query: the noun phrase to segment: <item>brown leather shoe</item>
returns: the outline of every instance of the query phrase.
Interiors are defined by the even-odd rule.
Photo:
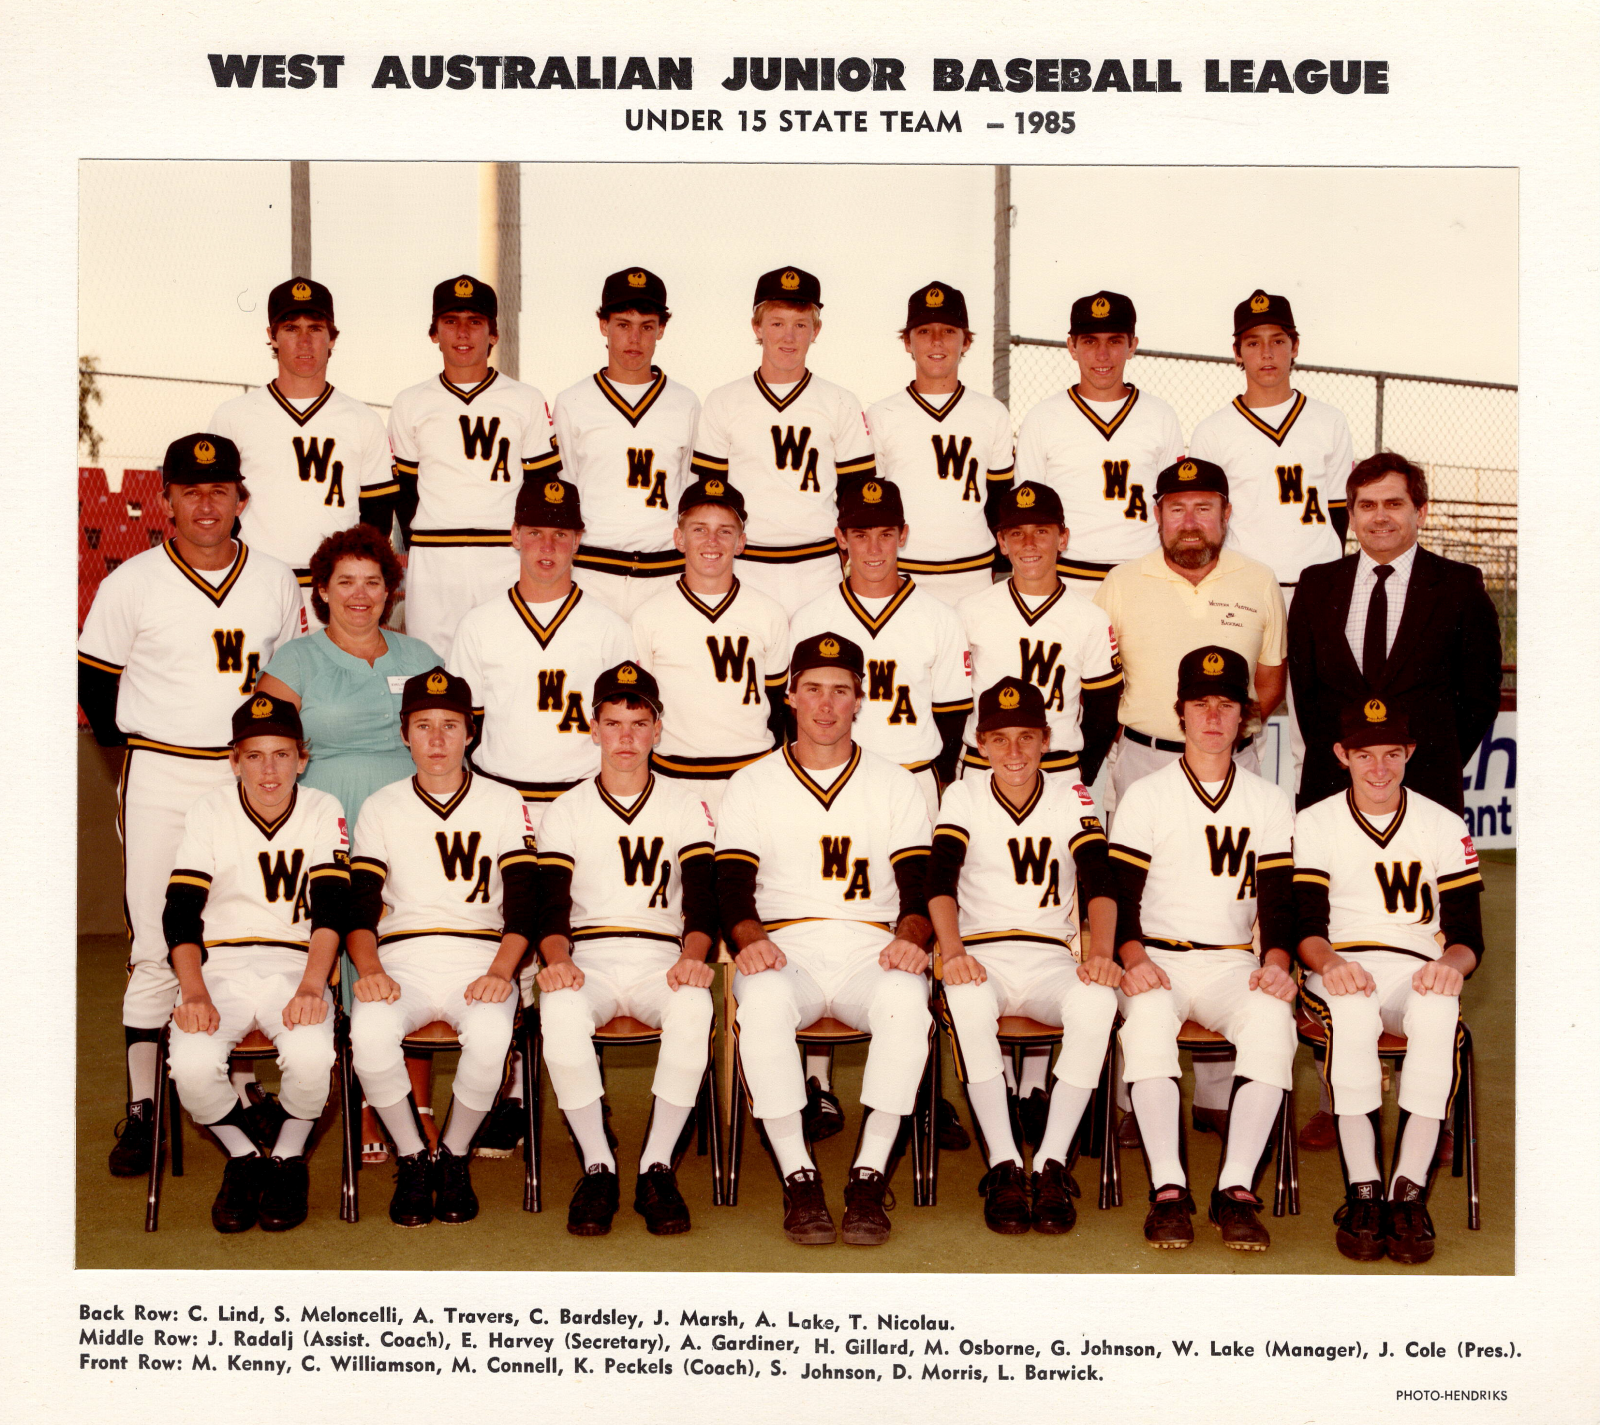
[[[1127,1149],[1137,1150],[1142,1147],[1142,1140],[1136,1116],[1131,1110],[1122,1114],[1117,1130],[1117,1140],[1120,1147]]]
[[[875,1169],[857,1167],[852,1169],[845,1190],[846,1208],[839,1235],[847,1245],[880,1245],[889,1239],[891,1228],[885,1209],[886,1201],[893,1206],[893,1197],[889,1194],[887,1179]]]
[[[990,1168],[979,1184],[979,1191],[985,1197],[984,1214],[985,1224],[990,1230],[1002,1235],[1020,1235],[1029,1232],[1032,1226],[1032,1211],[1027,1178],[1020,1163],[1009,1159]]]
[[[1032,1178],[1032,1229],[1045,1235],[1061,1235],[1071,1230],[1078,1218],[1072,1199],[1079,1194],[1077,1185],[1063,1164],[1050,1158]]]
[[[1195,1131],[1215,1134],[1220,1137],[1225,1137],[1228,1119],[1228,1109],[1210,1108],[1197,1105],[1192,1108],[1192,1124]]]
[[[784,1232],[789,1241],[802,1245],[820,1245],[834,1243],[837,1235],[834,1222],[827,1206],[820,1176],[815,1168],[798,1170],[783,1180]]]
[[[1385,1256],[1383,1193],[1381,1182],[1373,1180],[1348,1185],[1345,1201],[1333,1216],[1336,1226],[1336,1244],[1341,1254],[1354,1261],[1378,1261]]]
[[[1403,1264],[1418,1265],[1429,1261],[1434,1254],[1435,1234],[1425,1199],[1425,1188],[1402,1176],[1395,1183],[1393,1196],[1385,1205],[1386,1218],[1384,1244],[1390,1259]]]
[[[1193,1200],[1186,1187],[1169,1183],[1151,1192],[1151,1203],[1143,1228],[1146,1240],[1154,1247],[1164,1249],[1183,1249],[1193,1244],[1194,1236],[1191,1218],[1196,1209]]]
[[[1337,1141],[1337,1123],[1333,1114],[1318,1109],[1301,1129],[1298,1136],[1298,1146],[1305,1151],[1325,1151],[1335,1148]]]
[[[1270,1234],[1259,1218],[1263,1202],[1245,1188],[1232,1188],[1225,1191],[1213,1190],[1208,1214],[1211,1222],[1220,1229],[1224,1245],[1231,1249],[1245,1251],[1265,1251],[1270,1245]]]

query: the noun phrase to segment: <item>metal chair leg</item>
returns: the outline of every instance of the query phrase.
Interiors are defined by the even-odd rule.
[[[1469,1230],[1481,1230],[1479,1186],[1479,1171],[1475,1077],[1475,1058],[1471,1033],[1463,1025],[1465,1069],[1465,1099],[1461,1111],[1462,1124],[1457,1133],[1457,1143],[1466,1138],[1466,1167]]]
[[[522,1072],[523,1100],[527,1117],[524,1127],[524,1154],[525,1176],[523,1210],[536,1213],[542,1211],[541,1140],[542,1106],[540,1102],[541,1082],[539,1059],[541,1037],[537,1006],[528,1005],[523,1007]]]
[[[1117,1068],[1120,1058],[1120,1046],[1114,1030],[1109,1051],[1107,1070],[1106,1133],[1111,1167],[1109,1176],[1112,1207],[1120,1207],[1123,1202],[1122,1180],[1120,1158],[1120,1142],[1117,1132],[1115,1100],[1115,1090],[1118,1078]]]
[[[359,1218],[357,1170],[360,1158],[358,1091],[354,1089],[348,1021],[341,1011],[336,1010],[335,1041],[341,1127],[341,1176],[340,1219],[348,1223],[357,1223]]]
[[[169,1088],[167,1049],[170,1025],[162,1029],[157,1044],[157,1075],[153,1099],[152,1156],[147,1185],[147,1199],[144,1229],[147,1233],[158,1231],[161,1179],[165,1157]]]
[[[925,1206],[925,1177],[926,1144],[924,1139],[926,1121],[925,1102],[932,1080],[932,1068],[925,1058],[924,1072],[920,1079],[912,1111],[911,1132],[911,1143],[913,1202],[915,1206]]]
[[[943,1067],[942,1060],[943,1045],[936,1021],[932,1028],[930,1044],[930,1070],[932,1079],[926,1126],[926,1170],[927,1182],[924,1205],[933,1206],[937,1205],[937,1182],[940,1151],[938,1118],[942,1100]]]
[[[728,1194],[722,1128],[722,1111],[717,1063],[714,1052],[708,1064],[706,1087],[707,1106],[706,1110],[713,1189],[713,1206],[728,1206]]]
[[[728,1169],[726,1174],[725,1205],[732,1207],[737,1205],[745,1131],[745,1113],[747,1105],[747,1094],[738,1042],[735,1036],[733,1050],[728,1161]]]
[[[1276,1162],[1272,1215],[1278,1218],[1287,1214],[1290,1195],[1289,1168],[1289,1140],[1292,1135],[1293,1111],[1293,1094],[1292,1089],[1285,1092],[1273,1128],[1273,1133]]]
[[[1116,1139],[1113,1070],[1115,1059],[1114,1038],[1108,1044],[1092,1111],[1096,1124],[1095,1136],[1099,1139],[1101,1163],[1098,1206],[1101,1211],[1121,1204],[1121,1197],[1117,1158],[1118,1148]]]

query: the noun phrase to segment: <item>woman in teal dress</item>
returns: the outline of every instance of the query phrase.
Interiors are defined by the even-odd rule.
[[[259,683],[259,690],[297,705],[312,753],[302,783],[333,795],[343,806],[352,838],[365,799],[380,787],[412,776],[416,768],[400,736],[399,711],[404,680],[441,664],[438,654],[423,641],[384,628],[398,595],[403,570],[388,540],[370,525],[359,524],[327,537],[311,558],[312,608],[325,628],[280,646]],[[363,1160],[381,1162],[387,1155],[377,1121],[368,1105],[363,1114]],[[428,1085],[430,1060],[408,1061],[419,1106],[430,1104]],[[348,1011],[350,995],[347,974],[343,993]]]

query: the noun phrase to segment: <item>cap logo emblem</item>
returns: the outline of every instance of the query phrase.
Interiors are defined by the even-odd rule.
[[[944,304],[945,295],[940,288],[930,288],[925,297],[925,305],[929,308],[939,308]]]
[[[217,457],[215,448],[210,441],[200,440],[194,445],[193,452],[196,463],[200,465],[210,465],[215,463]]]
[[[1212,653],[1205,656],[1202,663],[1203,672],[1208,676],[1214,677],[1221,675],[1224,669],[1224,659],[1220,654]]]
[[[1197,466],[1191,461],[1186,461],[1179,468],[1178,479],[1185,482],[1195,480],[1199,474]]]
[[[270,717],[273,711],[273,705],[270,698],[263,696],[255,699],[251,705],[251,717],[258,720]]]
[[[430,695],[442,695],[448,690],[448,676],[442,672],[434,672],[427,677],[426,690]]]
[[[1270,300],[1267,295],[1262,292],[1257,292],[1250,300],[1250,311],[1256,315],[1268,311]]]
[[[454,283],[454,295],[459,298],[471,298],[474,293],[474,285],[468,278],[461,278]]]
[[[879,484],[872,482],[868,482],[863,486],[862,495],[863,501],[868,504],[879,504],[883,498],[883,490]]]
[[[784,272],[780,278],[780,285],[784,290],[791,291],[799,290],[800,284],[800,277],[796,272],[790,270]]]
[[[1381,700],[1373,699],[1366,703],[1363,710],[1364,716],[1369,723],[1381,723],[1387,719],[1387,707]]]
[[[725,493],[725,487],[722,482],[715,480],[706,482],[705,489],[706,494],[711,497],[722,497]]]
[[[628,284],[631,288],[640,289],[644,288],[647,284],[647,277],[644,271],[633,271],[628,274],[626,279]]]
[[[550,481],[544,488],[543,494],[547,503],[554,504],[564,503],[565,493],[564,487],[560,481]]]
[[[1099,319],[1107,317],[1110,313],[1110,303],[1105,297],[1097,297],[1092,301],[1090,310],[1093,317]]]
[[[635,684],[638,680],[638,671],[631,665],[625,664],[619,667],[616,676],[618,682],[622,684]]]
[[[297,301],[308,301],[312,296],[312,289],[308,283],[302,281],[295,283],[291,290],[292,297]]]
[[[832,638],[824,638],[819,646],[819,651],[822,657],[831,659],[840,656],[840,646],[838,641]]]
[[[1016,708],[1020,702],[1020,694],[1015,688],[1003,688],[998,695],[998,702],[1000,707],[1008,710]]]
[[[1020,509],[1029,509],[1036,503],[1036,492],[1031,489],[1024,488],[1017,491],[1015,500],[1016,506]]]

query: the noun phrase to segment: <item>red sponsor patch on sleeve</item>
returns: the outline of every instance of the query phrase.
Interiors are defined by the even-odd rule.
[[[1118,645],[1114,627],[1108,625],[1108,636],[1112,653],[1118,652]]]
[[[1092,796],[1086,787],[1080,782],[1075,785],[1075,790],[1081,802],[1092,809],[1094,805]]]
[[[300,631],[304,635],[309,633],[309,627],[308,616],[306,608],[302,605],[300,612]]]
[[[972,675],[972,659],[970,650],[963,650],[963,661],[965,673],[969,679]]]
[[[1478,864],[1478,858],[1472,838],[1468,836],[1462,836],[1466,864],[1470,866]]]
[[[338,818],[338,829],[340,841],[342,845],[348,845],[349,840],[346,819],[342,816]]]

